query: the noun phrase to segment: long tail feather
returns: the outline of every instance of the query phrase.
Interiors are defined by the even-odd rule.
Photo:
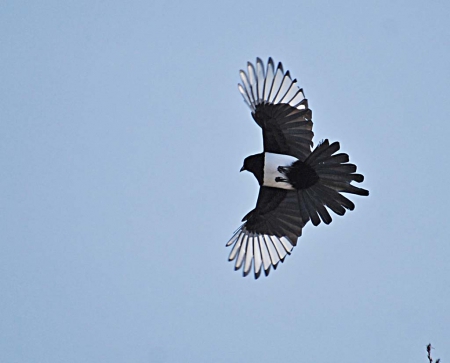
[[[355,173],[357,169],[356,165],[348,163],[349,159],[348,155],[343,153],[335,154],[340,148],[338,141],[330,144],[328,140],[323,140],[306,159],[305,163],[314,170],[318,177],[317,182],[311,186],[298,192],[299,195],[300,213],[303,219],[307,217],[314,225],[318,225],[321,219],[326,224],[331,223],[332,219],[326,208],[328,208],[338,215],[344,215],[347,210],[353,210],[355,207],[354,203],[340,193],[349,193],[364,196],[370,195],[368,190],[354,186],[351,182],[363,182],[364,178],[362,174]]]

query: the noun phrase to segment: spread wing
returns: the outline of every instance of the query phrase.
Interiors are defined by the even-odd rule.
[[[253,262],[254,266],[255,278],[260,276],[262,266],[266,275],[270,273],[270,266],[276,268],[279,262],[283,262],[286,256],[297,243],[297,238],[301,235],[303,227],[308,220],[302,220],[301,214],[306,215],[300,211],[297,191],[261,186],[256,207],[243,218],[244,223],[234,234],[227,244],[227,246],[233,245],[229,258],[230,261],[236,259],[235,269],[237,270],[244,266],[243,272],[245,277],[249,273]]]
[[[309,108],[303,92],[296,84],[297,80],[292,80],[289,71],[284,72],[281,62],[275,71],[273,59],[269,58],[266,70],[261,59],[257,57],[256,66],[249,62],[247,68],[247,73],[241,69],[240,74],[242,84],[237,85],[245,101],[252,111],[252,115],[257,124],[262,128],[263,132],[264,151],[290,155],[304,161],[311,152],[313,134],[312,129],[312,112]]]

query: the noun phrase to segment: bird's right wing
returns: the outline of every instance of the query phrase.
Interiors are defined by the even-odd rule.
[[[261,186],[256,207],[243,218],[244,224],[239,228],[228,242],[227,246],[233,245],[229,258],[230,262],[236,258],[236,271],[244,265],[244,277],[250,272],[253,260],[254,265],[255,279],[260,276],[262,265],[266,275],[270,273],[270,266],[276,267],[280,261],[282,262],[296,244],[304,226],[308,220],[303,220],[301,216],[306,214],[300,208],[297,191]]]

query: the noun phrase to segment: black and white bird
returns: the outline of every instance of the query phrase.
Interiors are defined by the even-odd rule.
[[[254,174],[260,186],[256,207],[243,218],[243,224],[233,235],[226,245],[232,247],[229,257],[230,261],[236,260],[235,267],[236,271],[242,267],[244,276],[249,274],[253,264],[255,277],[258,278],[263,270],[266,275],[289,255],[302,233],[302,229],[309,220],[316,226],[323,222],[328,225],[332,220],[328,209],[341,216],[348,210],[354,210],[355,204],[340,193],[348,193],[364,196],[370,195],[368,190],[356,187],[351,182],[363,182],[363,175],[355,173],[357,168],[354,164],[350,164],[348,154],[338,153],[340,146],[338,142],[331,143],[327,140],[322,141],[313,151],[312,113],[302,89],[297,86],[296,79],[292,80],[289,71],[285,72],[281,63],[275,68],[273,61],[270,57],[266,68],[258,57],[255,66],[248,61],[247,72],[240,70],[241,83],[238,87],[256,122],[262,128],[264,152],[246,157],[241,171],[246,170]]]

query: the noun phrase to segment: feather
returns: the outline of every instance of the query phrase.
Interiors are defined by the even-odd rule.
[[[265,240],[269,255],[271,262],[273,266],[276,266],[280,260],[278,256],[275,248],[273,243],[270,238],[265,238]]]
[[[356,165],[352,164],[345,164],[331,165],[327,163],[322,163],[324,164],[320,164],[315,167],[316,172],[320,175],[325,174],[330,174],[355,173],[357,169]]]
[[[337,174],[329,173],[323,173],[323,171],[320,175],[321,179],[325,180],[348,183],[352,181],[361,182],[364,180],[364,179],[363,175],[359,174],[345,174],[341,173]]]
[[[245,261],[243,274],[245,275],[243,276],[247,276],[251,269],[253,256],[253,233],[249,238],[249,240],[247,244],[247,248]]]
[[[299,193],[307,211],[312,223],[316,226],[320,224],[321,221],[315,208],[314,203],[305,191],[306,190],[299,190]]]
[[[260,240],[260,246],[264,270],[268,270],[270,267],[271,263],[269,254],[267,248],[266,242],[264,238],[263,238],[261,239]]]
[[[279,240],[288,254],[290,254],[293,248],[293,247],[290,241],[285,237],[280,237]]]
[[[323,222],[326,224],[330,224],[332,220],[332,219],[328,212],[324,206],[322,201],[319,195],[315,194],[311,188],[305,190],[305,192],[313,203],[315,208]]]
[[[253,246],[254,254],[254,264],[255,278],[258,278],[261,270],[262,261],[260,245],[259,240],[262,237],[258,235],[257,234],[253,240],[254,248]]]
[[[317,184],[317,189],[322,193],[324,193],[330,195],[332,199],[336,201],[341,205],[347,209],[352,210],[355,208],[354,203],[336,191],[326,186],[321,183]]]
[[[265,80],[264,65],[261,59],[257,57],[256,66],[256,71],[257,87],[258,99],[258,103],[264,101],[264,88]]]
[[[281,243],[279,239],[275,236],[268,236],[268,238],[270,238],[274,246],[280,260],[283,261],[287,253],[287,251]]]
[[[240,268],[244,259],[247,245],[248,240],[248,236],[246,235],[245,234],[243,240],[237,259],[236,258],[235,270],[241,269]]]
[[[230,253],[229,257],[229,261],[230,261],[234,260],[241,246],[242,240],[246,234],[242,233],[239,235],[239,238],[233,247]]]

